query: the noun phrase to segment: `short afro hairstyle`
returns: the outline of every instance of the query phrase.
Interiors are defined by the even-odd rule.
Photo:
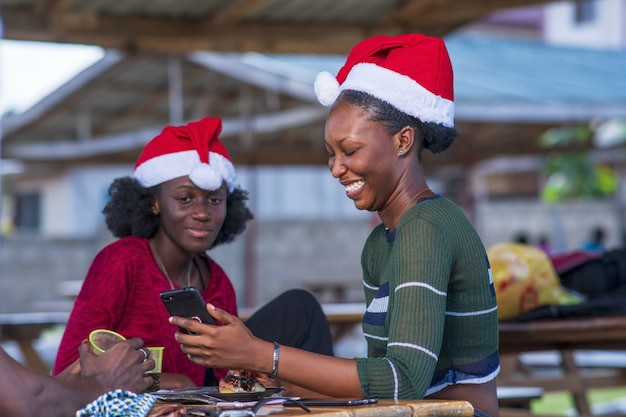
[[[102,211],[105,216],[105,223],[114,236],[119,238],[130,236],[149,238],[155,235],[158,229],[158,217],[152,211],[153,204],[159,185],[147,188],[141,185],[134,177],[125,176],[114,180],[110,186],[108,192],[110,199]],[[255,217],[247,206],[248,192],[237,187],[227,195],[227,210],[225,220],[215,241],[210,249],[225,243],[231,242],[244,231],[248,221]]]
[[[399,110],[392,105],[365,92],[353,90],[343,90],[335,102],[336,104],[342,100],[362,108],[366,110],[369,120],[380,123],[388,134],[392,135],[396,133],[406,126],[410,126],[417,132],[420,139],[419,144],[418,158],[421,159],[421,154],[423,149],[428,149],[433,153],[440,153],[449,148],[454,141],[459,136],[456,129],[439,124],[430,122],[424,122]]]

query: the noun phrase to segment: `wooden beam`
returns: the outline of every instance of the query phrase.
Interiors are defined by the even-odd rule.
[[[297,15],[282,19],[278,22],[255,21],[253,17],[272,3],[268,0],[240,0],[233,2],[226,8],[208,17],[184,18],[179,16],[171,17],[151,17],[144,14],[110,15],[99,13],[96,8],[85,8],[79,11],[71,10],[64,1],[37,2],[30,8],[2,4],[4,38],[51,42],[87,44],[126,51],[185,53],[197,50],[242,52],[249,51],[280,53],[304,53],[347,54],[354,44],[367,37],[377,34],[391,35],[409,32],[421,32],[436,36],[441,36],[487,14],[503,8],[545,3],[549,0],[412,0],[391,11],[389,16],[375,16],[367,20],[335,20],[326,18],[320,13],[301,22]]]
[[[99,155],[109,155],[130,150],[138,150],[161,131],[162,127],[148,128],[122,134],[96,138],[88,142],[78,142],[69,139],[64,141],[48,142],[43,137],[41,142],[24,144],[7,145],[5,149],[5,156],[9,158],[16,158],[26,161],[45,160],[49,161],[87,158]],[[243,119],[223,119],[222,137],[236,136],[241,133],[248,132],[254,135],[266,134],[306,125],[324,120],[327,110],[318,106],[303,106],[298,108],[270,114]],[[255,152],[265,146],[256,142],[254,147],[248,149]]]

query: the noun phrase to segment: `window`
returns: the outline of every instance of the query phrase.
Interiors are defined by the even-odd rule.
[[[17,231],[24,232],[31,232],[40,230],[41,216],[41,195],[37,192],[29,192],[27,193],[22,193],[17,195],[16,200],[16,204],[14,224]]]
[[[596,14],[595,0],[582,0],[574,2],[574,18],[576,23],[579,24],[589,23],[595,20]]]

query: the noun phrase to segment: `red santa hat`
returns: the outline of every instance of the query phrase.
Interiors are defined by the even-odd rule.
[[[217,190],[225,181],[230,192],[234,190],[235,170],[225,146],[218,138],[222,128],[222,122],[220,118],[205,118],[199,121],[190,123],[184,126],[168,126],[145,146],[135,165],[134,176],[144,187],[151,187],[179,177],[188,176],[193,183],[200,188],[207,190]]]
[[[346,62],[335,77],[328,72],[319,73],[315,81],[315,92],[320,103],[326,106],[332,105],[343,90],[354,90],[367,93],[392,105],[401,111],[415,117],[424,122],[431,122],[450,127],[454,127],[453,76],[452,65],[445,45],[442,39],[419,34],[406,34],[397,36],[376,36],[365,40],[355,45],[347,58]]]

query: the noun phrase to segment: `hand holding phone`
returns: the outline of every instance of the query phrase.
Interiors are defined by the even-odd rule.
[[[192,318],[202,323],[217,325],[216,321],[209,314],[206,309],[206,304],[199,291],[194,286],[166,291],[160,294],[161,299],[171,316],[178,316]],[[179,327],[179,331],[189,334],[194,334],[187,330]]]

